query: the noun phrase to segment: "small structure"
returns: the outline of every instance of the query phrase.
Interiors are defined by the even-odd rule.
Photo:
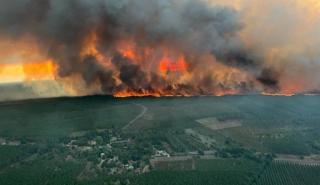
[[[153,156],[158,157],[165,157],[169,158],[170,156],[170,154],[165,151],[161,150],[156,150],[155,155]]]
[[[92,140],[87,143],[92,146],[98,145],[96,144],[98,143],[94,140]]]
[[[0,138],[0,145],[6,145],[6,139],[2,138]]]

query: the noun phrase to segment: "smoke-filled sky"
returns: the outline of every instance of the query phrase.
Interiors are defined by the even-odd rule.
[[[109,94],[117,96],[128,96],[153,95],[157,96],[172,95],[214,95],[256,93],[286,94],[315,92],[320,90],[320,54],[318,44],[320,44],[320,2],[315,0],[157,0],[0,0],[0,82],[46,80],[54,80],[60,83],[66,91],[74,95],[97,94]]]
[[[320,58],[319,46],[320,40],[320,1],[316,0],[270,0],[266,1],[258,0],[240,0],[236,1],[222,0],[223,3],[234,7],[240,12],[242,20],[246,23],[241,33],[242,37],[249,47],[254,48],[264,57],[265,63],[275,69],[280,73],[279,82],[284,90],[290,92],[319,90],[320,84],[320,74],[319,76]]]

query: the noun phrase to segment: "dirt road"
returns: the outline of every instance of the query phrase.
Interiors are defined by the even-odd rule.
[[[148,108],[141,104],[134,104],[136,105],[140,107],[141,107],[142,110],[141,111],[139,115],[138,115],[133,119],[126,125],[122,128],[122,130],[126,130],[127,129],[138,120],[144,116],[148,110]]]

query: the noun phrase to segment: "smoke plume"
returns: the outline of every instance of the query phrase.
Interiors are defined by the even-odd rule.
[[[206,0],[210,4],[214,3],[235,8],[241,16],[241,20],[245,26],[240,32],[242,39],[249,48],[254,48],[256,53],[264,59],[264,65],[268,69],[272,69],[272,76],[275,76],[278,82],[278,88],[283,93],[297,93],[315,91],[319,91],[320,87],[320,78],[319,74],[320,66],[320,51],[318,46],[320,43],[320,1],[316,0],[270,0],[266,1],[260,0]]]
[[[217,95],[267,91],[274,93],[281,91],[286,78],[281,75],[291,76],[290,70],[286,70],[289,64],[281,62],[276,64],[269,62],[270,58],[275,61],[288,58],[275,55],[270,56],[270,49],[268,45],[259,46],[259,37],[255,38],[254,29],[247,21],[251,17],[243,12],[246,8],[241,9],[235,6],[227,6],[199,0],[54,0],[0,0],[0,36],[16,40],[27,37],[33,38],[43,54],[57,65],[57,80],[69,85],[73,90],[83,93],[101,93],[119,96],[134,95]],[[299,55],[293,62],[300,63]]]

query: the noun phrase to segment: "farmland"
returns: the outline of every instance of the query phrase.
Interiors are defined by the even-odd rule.
[[[263,174],[257,181],[257,185],[280,185],[284,184],[297,185],[305,184],[312,185],[318,185],[319,183],[320,170],[320,166],[294,164],[290,163],[282,163],[276,162],[278,163],[273,163],[269,166],[268,166],[266,170]]]
[[[111,97],[99,96],[76,98],[64,98],[0,103],[0,184],[39,185],[46,179],[48,185],[123,184],[152,184],[167,185],[174,184],[237,185],[302,184],[311,185],[319,182],[320,160],[319,135],[320,131],[319,96],[271,97],[253,95],[249,96],[202,97],[184,98],[138,98],[116,99]]]

